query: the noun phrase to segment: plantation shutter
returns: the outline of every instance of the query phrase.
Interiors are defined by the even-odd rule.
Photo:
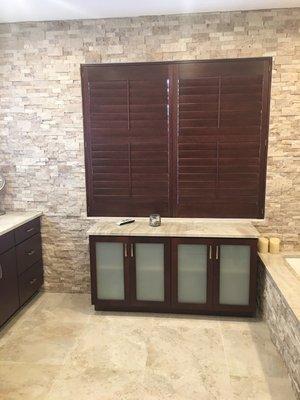
[[[175,137],[176,193],[175,216],[205,217],[262,217],[264,212],[264,199],[266,142],[268,111],[269,77],[269,61],[263,60],[228,60],[230,61],[195,62],[179,63],[176,68],[177,96],[177,127]]]
[[[165,65],[136,66],[120,65],[109,66],[108,65],[86,67],[82,69],[86,148],[88,215],[125,216],[140,216],[158,213],[170,216],[169,120],[169,67]]]

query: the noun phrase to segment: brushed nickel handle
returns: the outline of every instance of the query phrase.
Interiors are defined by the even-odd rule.
[[[127,244],[128,243],[124,244],[125,258],[129,257],[128,256],[128,253]]]
[[[134,255],[134,246],[135,245],[131,244],[131,256],[133,259]]]
[[[3,277],[3,271],[1,263],[0,266],[0,281]]]
[[[25,253],[29,256],[33,256],[31,255],[35,254],[35,250],[32,249],[27,252]]]
[[[37,278],[32,278],[34,279],[30,280],[30,284],[33,285],[37,280]]]
[[[216,246],[216,260],[220,259],[219,258],[219,246]]]
[[[212,257],[212,247],[213,246],[209,245],[209,258],[211,261]]]
[[[30,228],[25,231],[28,233],[29,233],[33,231],[34,231],[35,228]]]

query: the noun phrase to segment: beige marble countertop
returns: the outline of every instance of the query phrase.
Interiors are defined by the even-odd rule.
[[[285,259],[286,257],[290,257],[300,256],[300,252],[295,253],[287,253],[273,254],[265,253],[267,254],[258,253],[260,258],[265,266],[269,274],[286,300],[291,309],[300,322],[300,280],[296,273],[289,265]]]
[[[30,211],[32,212],[8,212],[5,214],[0,216],[0,236],[26,223],[42,215],[42,212]]]
[[[135,218],[136,222],[127,225],[119,226],[115,223],[123,218],[110,218],[104,217],[99,219],[88,231],[89,236],[95,235],[114,236],[152,236],[175,237],[199,237],[232,238],[257,238],[261,235],[252,224],[248,222],[237,222],[217,220],[198,220],[193,222],[175,218],[162,218],[162,224],[158,227],[149,227],[149,218]]]

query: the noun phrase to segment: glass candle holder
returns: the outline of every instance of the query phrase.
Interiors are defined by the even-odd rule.
[[[158,214],[151,214],[149,218],[149,225],[153,227],[156,227],[161,225],[161,216]]]

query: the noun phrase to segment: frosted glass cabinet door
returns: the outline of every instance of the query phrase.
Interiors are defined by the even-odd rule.
[[[124,283],[124,266],[123,247],[123,243],[107,242],[96,243],[96,260],[97,282],[97,295],[98,299],[107,300],[124,300],[125,296]]]
[[[207,246],[199,244],[178,244],[178,303],[207,303]]]
[[[238,305],[249,305],[250,271],[250,246],[244,245],[220,245],[220,275],[219,298],[219,304]]]
[[[164,244],[160,243],[135,243],[135,256],[136,278],[136,299],[139,301],[158,301],[163,302],[165,297],[164,290],[164,272],[165,268],[164,249]]]

